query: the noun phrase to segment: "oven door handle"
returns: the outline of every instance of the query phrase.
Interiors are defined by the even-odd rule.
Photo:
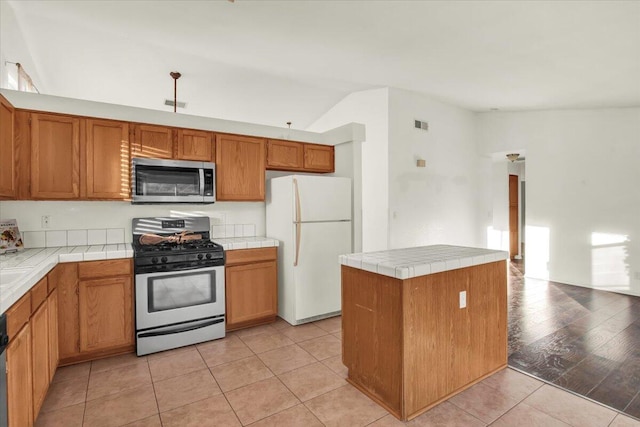
[[[224,318],[219,318],[207,322],[196,325],[190,325],[168,330],[159,331],[155,332],[151,332],[139,334],[138,337],[142,338],[158,336],[169,335],[173,334],[186,332],[195,330],[214,325],[219,323],[224,322]]]

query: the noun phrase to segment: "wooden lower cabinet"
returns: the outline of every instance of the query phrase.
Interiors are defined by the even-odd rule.
[[[132,280],[131,275],[111,278],[80,281],[79,286],[79,310],[80,352],[92,352],[129,345],[133,344],[132,291]]]
[[[49,275],[49,281],[53,281],[57,284],[58,298],[58,344],[59,358],[62,363],[66,360],[74,357],[79,354],[79,325],[78,302],[78,263],[62,263],[57,265]]]
[[[131,352],[136,348],[133,330],[133,292],[132,263],[131,259],[118,259],[73,263],[59,264],[53,272],[54,276],[51,280],[57,280],[58,297],[59,301],[58,328],[60,365],[66,365],[117,354]]]
[[[277,314],[277,273],[276,248],[269,248],[228,251],[225,273],[226,291],[226,310],[227,330],[233,330],[274,321]]]
[[[23,327],[19,333],[11,338],[11,342],[6,351],[7,382],[8,410],[8,423],[9,427],[31,427],[33,424],[33,409],[32,398],[33,394],[32,385],[32,365],[31,361],[32,351],[32,347],[31,330],[28,324]]]
[[[44,400],[50,381],[49,368],[49,326],[48,303],[44,302],[40,306],[32,315],[30,323],[31,329],[32,353],[32,370],[33,392],[33,419],[35,420]]]
[[[58,290],[54,288],[47,300],[48,308],[48,327],[49,331],[48,335],[49,339],[49,379],[52,381],[59,362],[59,354],[58,345],[59,341],[58,334]]]

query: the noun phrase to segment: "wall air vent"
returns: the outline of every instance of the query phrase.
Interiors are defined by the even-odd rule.
[[[174,102],[173,100],[165,99],[164,104],[168,106],[174,106]],[[177,103],[177,107],[180,108],[186,108],[186,102],[182,102],[178,101]]]
[[[416,129],[421,129],[423,130],[428,131],[428,124],[426,121],[414,120],[414,125]]]

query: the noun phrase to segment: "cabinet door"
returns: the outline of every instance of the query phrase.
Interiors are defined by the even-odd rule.
[[[180,129],[177,132],[177,159],[209,162],[213,162],[214,158],[214,151],[213,146],[212,133],[203,131]]]
[[[7,388],[9,427],[29,427],[33,425],[33,411],[32,388],[31,339],[30,326],[26,325],[18,334],[11,338],[12,340],[6,351],[7,383]]]
[[[14,125],[15,111],[13,107],[5,98],[0,95],[0,159],[2,159],[2,165],[0,168],[0,199],[10,199],[16,197],[15,153],[15,132]]]
[[[86,197],[90,199],[112,199],[121,200],[129,198],[130,191],[129,152],[129,127],[128,123],[114,121],[86,119],[86,138],[84,151],[86,158],[83,180],[86,185]]]
[[[129,345],[133,344],[132,291],[132,281],[130,277],[118,277],[80,281],[79,286],[79,300],[80,352],[87,352]]]
[[[32,370],[33,392],[33,419],[35,420],[46,395],[50,379],[49,370],[49,330],[48,305],[45,301],[33,314],[30,321],[32,345]]]
[[[79,119],[74,117],[40,114],[31,114],[31,197],[35,199],[74,199],[79,197],[80,148],[79,144],[80,132]]]
[[[54,289],[47,299],[48,306],[49,348],[49,380],[52,381],[59,363],[58,341],[59,343],[58,334],[58,290]]]
[[[224,201],[265,201],[265,173],[266,169],[265,150],[265,143],[263,139],[230,135],[216,135],[216,186],[217,200]]]
[[[227,323],[229,328],[247,322],[275,317],[277,310],[277,269],[275,261],[227,267],[225,279],[226,283]]]
[[[78,355],[80,351],[79,337],[78,284],[78,263],[62,263],[57,265],[54,269],[48,276],[48,280],[56,283],[56,288],[58,292],[58,334],[59,358],[62,360],[70,358]]]
[[[299,142],[276,140],[268,140],[267,145],[267,169],[284,170],[302,170],[304,163],[304,144]]]
[[[334,163],[334,146],[329,146],[313,144],[304,144],[304,168],[305,170],[321,172],[334,172],[335,168]]]
[[[133,157],[139,157],[158,158],[171,159],[173,155],[173,132],[172,128],[162,126],[142,125],[136,125],[134,129],[135,137],[135,142],[131,151]]]

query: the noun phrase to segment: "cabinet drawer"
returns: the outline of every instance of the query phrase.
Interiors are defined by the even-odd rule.
[[[267,248],[245,249],[226,251],[226,266],[249,263],[272,260],[275,260],[277,256],[277,247],[271,247]]]
[[[131,259],[121,259],[119,260],[97,261],[85,262],[79,263],[78,268],[79,278],[81,279],[99,277],[119,276],[124,275],[132,275],[132,270]]]
[[[35,312],[38,307],[45,301],[48,294],[47,277],[45,277],[38,282],[30,291],[31,295],[31,312]]]
[[[31,293],[29,291],[7,310],[7,332],[10,338],[13,338],[28,321],[31,315]]]

